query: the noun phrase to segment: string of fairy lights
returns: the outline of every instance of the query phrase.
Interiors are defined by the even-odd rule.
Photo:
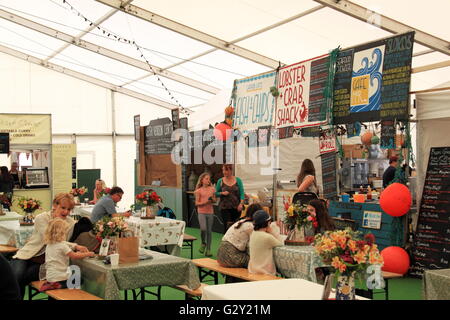
[[[164,83],[160,77],[155,71],[153,67],[150,62],[145,55],[141,47],[134,40],[130,40],[111,31],[102,27],[91,20],[81,13],[66,0],[62,0],[63,4],[69,7],[71,11],[82,19],[91,26],[95,26],[101,33],[109,38],[119,42],[128,44],[134,46],[139,53],[140,57],[145,61],[149,68],[151,72],[156,78],[162,87],[167,93],[172,101],[180,108],[180,112],[188,116],[194,111],[183,107],[176,97],[172,93],[167,87]]]

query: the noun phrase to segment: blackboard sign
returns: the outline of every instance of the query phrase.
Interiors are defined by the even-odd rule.
[[[336,152],[330,152],[321,155],[322,174],[323,196],[326,199],[330,199],[337,196],[337,189],[336,166]]]
[[[172,116],[173,130],[174,131],[180,128],[180,112],[179,108],[175,108],[177,109],[172,109],[171,112]]]
[[[449,268],[450,254],[450,151],[450,147],[438,147],[431,148],[419,213],[418,221],[412,251],[412,258],[413,262],[411,267],[410,274],[414,276],[422,276],[425,269],[436,269]]]
[[[380,147],[383,149],[395,149],[395,135],[396,133],[394,120],[384,120],[382,121],[381,122],[381,130]]]
[[[4,153],[8,154],[10,150],[9,148],[10,146],[9,133],[0,133],[0,153]]]
[[[173,130],[173,124],[171,118],[161,118],[163,119],[152,120],[149,125],[145,127],[145,155],[154,154],[169,154],[173,151],[174,143],[171,139],[172,134]]]
[[[188,118],[186,117],[182,118],[180,118],[180,128],[185,129],[187,130],[188,128]]]
[[[279,128],[278,131],[278,138],[280,139],[284,139],[293,137],[294,129],[293,125],[288,127]]]
[[[321,132],[320,127],[321,126],[315,126],[313,127],[302,128],[301,131],[301,136],[304,137],[320,137]]]
[[[324,95],[324,92],[326,88],[329,73],[328,72],[328,67],[329,56],[321,59],[315,60],[311,62],[310,84],[309,101],[309,107],[308,120],[309,122],[322,121],[326,119],[326,113],[328,106],[328,102]]]
[[[140,115],[135,115],[134,118],[134,132],[135,140],[138,141],[140,140]]]
[[[334,85],[333,124],[353,123],[357,121],[377,121],[381,119],[392,119],[405,120],[409,118],[409,92],[411,73],[411,64],[414,39],[414,31],[404,34],[373,42],[343,51],[338,54]]]

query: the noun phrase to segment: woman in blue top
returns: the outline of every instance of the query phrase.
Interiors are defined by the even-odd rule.
[[[219,206],[224,224],[224,233],[232,224],[238,220],[243,209],[244,199],[244,189],[242,181],[240,178],[234,176],[232,172],[232,164],[225,164],[222,166],[222,170],[224,177],[219,179],[216,185],[216,196],[220,198]]]

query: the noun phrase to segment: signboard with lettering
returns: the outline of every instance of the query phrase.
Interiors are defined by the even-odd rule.
[[[270,88],[275,86],[276,76],[275,70],[267,73],[262,74],[242,79],[235,81],[234,91],[236,95],[233,104],[235,111],[233,121],[233,127],[245,132],[251,130],[255,130],[262,126],[271,126],[273,121],[273,115],[275,107],[275,98],[271,93]]]
[[[172,135],[173,129],[173,124],[171,119],[167,117],[168,118],[164,118],[150,121],[149,125],[145,127],[145,154],[170,154],[174,146],[174,142],[170,140]]]
[[[365,228],[377,229],[381,229],[382,213],[383,212],[373,211],[364,211],[363,216],[363,220],[362,227]]]
[[[336,152],[330,152],[321,155],[322,174],[323,196],[325,199],[329,199],[333,198],[337,196],[337,188],[336,165]]]
[[[290,127],[299,128],[311,126],[316,126],[325,123],[326,119],[326,114],[330,101],[324,97],[324,92],[327,85],[329,64],[328,66],[329,55],[325,55],[320,57],[300,62],[280,69],[278,75],[277,86],[279,93],[275,118],[275,124],[276,128]]]
[[[9,133],[10,141],[10,145],[19,144],[51,144],[52,139],[51,136],[51,114],[0,114],[0,132]]]
[[[180,128],[180,109],[178,108],[176,108],[171,110],[172,119],[173,127],[173,131],[174,131]]]
[[[404,34],[381,40],[342,51],[338,55],[334,83],[333,124],[339,124],[352,123],[356,121],[377,121],[381,119],[391,119],[404,120],[409,118],[409,91],[411,75],[411,66],[414,37],[414,31]]]
[[[330,152],[335,152],[336,150],[336,142],[335,135],[333,131],[329,129],[325,130],[323,130],[319,137],[319,146],[320,154],[322,154]]]
[[[411,275],[422,276],[425,269],[441,269],[450,267],[450,203],[450,147],[436,147],[431,148],[418,219],[417,226],[412,249],[412,264],[410,272]]]
[[[8,154],[10,152],[9,139],[9,133],[0,133],[0,153],[4,153]]]
[[[394,120],[385,120],[381,121],[381,130],[380,147],[383,149],[394,149],[395,145],[396,129],[394,125]]]

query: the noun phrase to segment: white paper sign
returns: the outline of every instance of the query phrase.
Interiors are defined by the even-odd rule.
[[[362,227],[364,228],[379,229],[381,228],[382,212],[374,211],[364,211],[363,216],[363,222]]]

